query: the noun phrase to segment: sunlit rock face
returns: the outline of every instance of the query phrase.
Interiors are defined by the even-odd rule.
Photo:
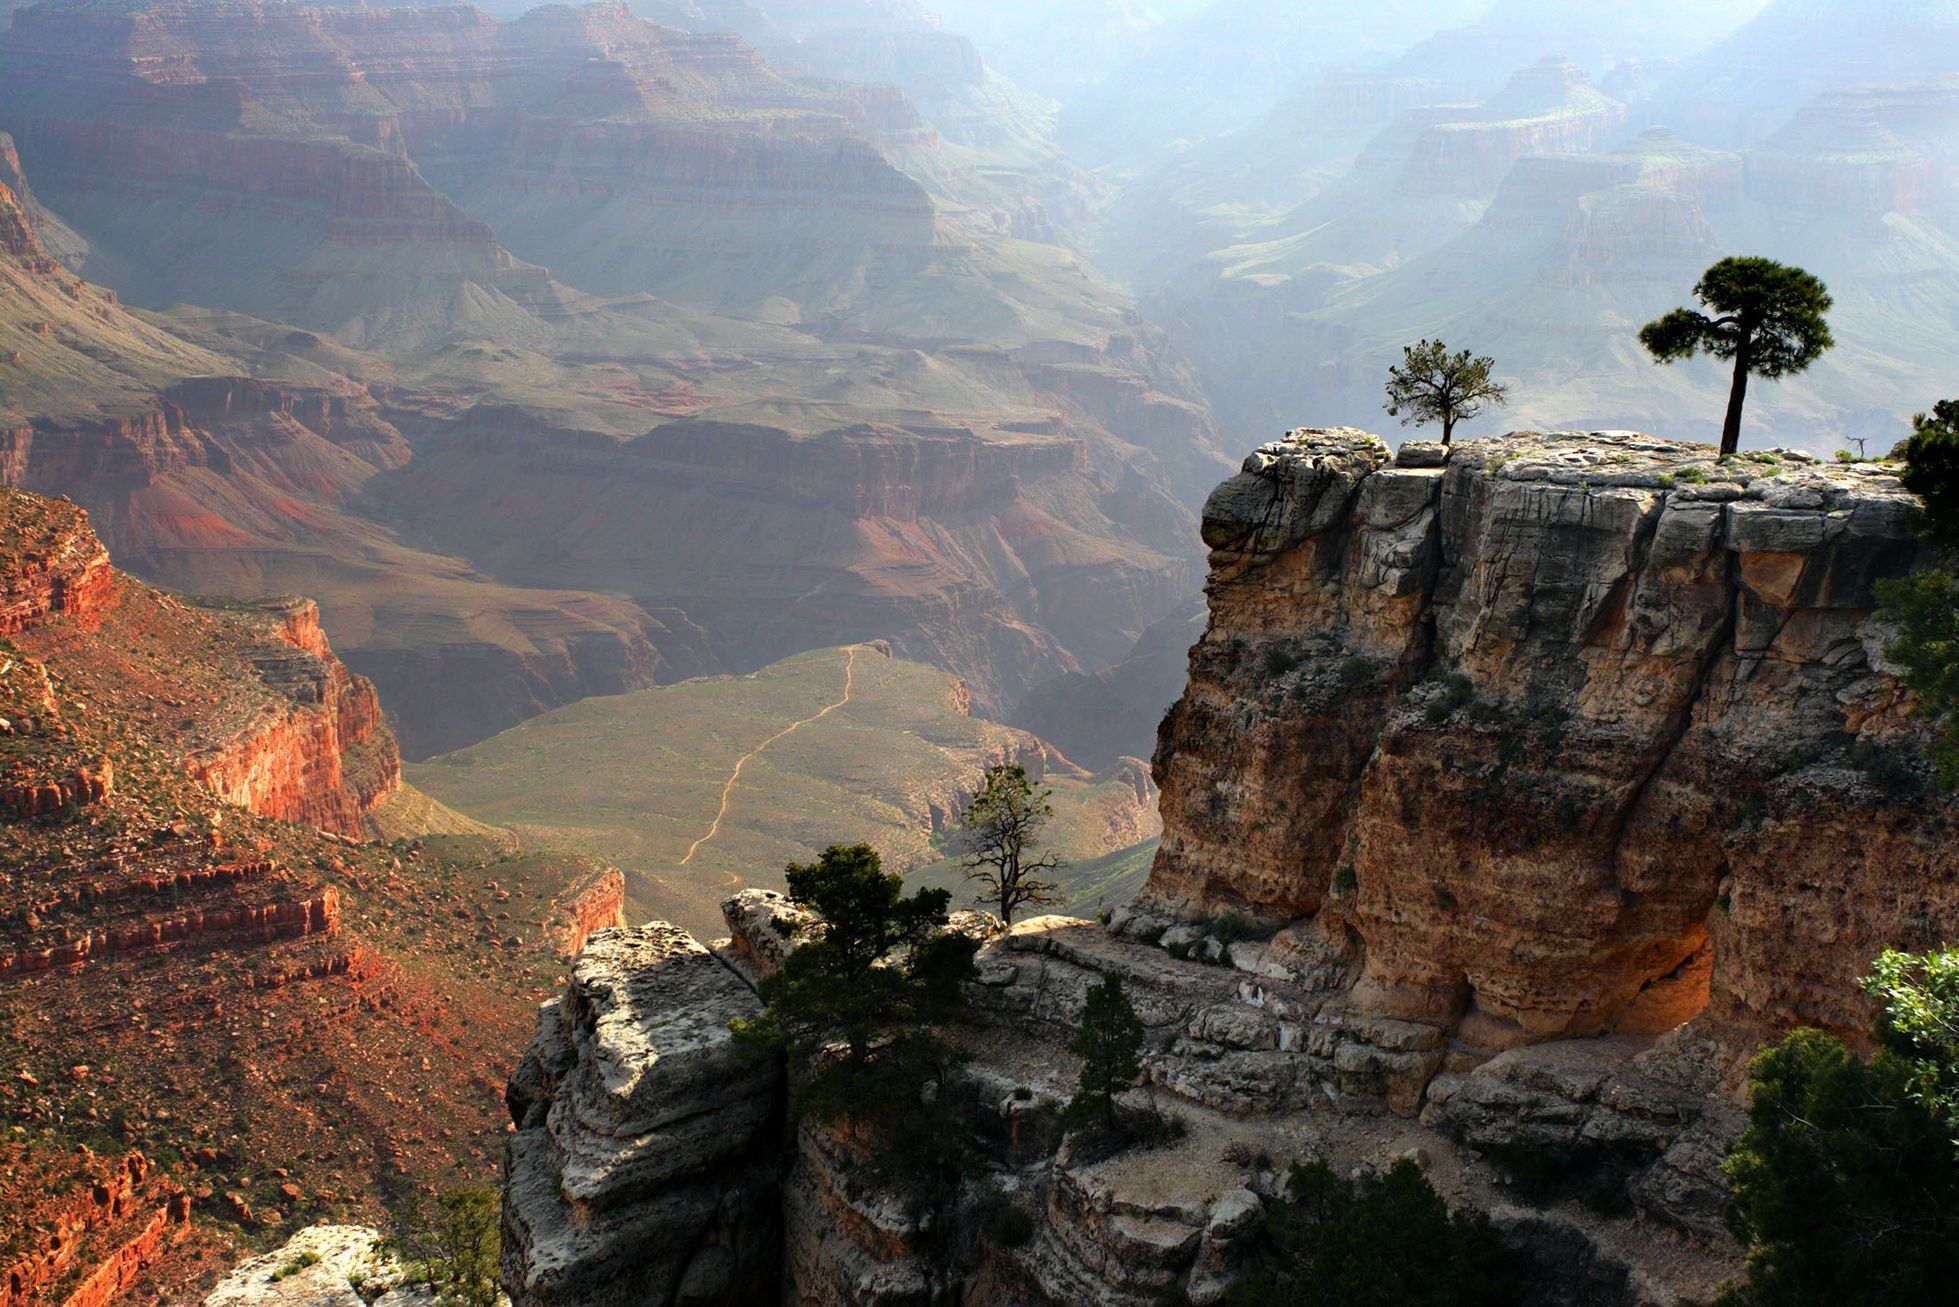
[[[1860,1039],[1870,1014],[1850,982],[1885,944],[1927,946],[1959,907],[1959,868],[1941,833],[1952,812],[1927,788],[1904,693],[1882,665],[1872,582],[1913,564],[1912,501],[1885,465],[1840,466],[1769,454],[1718,465],[1707,450],[1628,434],[1528,433],[1458,445],[1442,467],[1354,432],[1304,432],[1263,448],[1213,496],[1204,521],[1212,558],[1210,629],[1192,654],[1191,684],[1159,739],[1165,837],[1146,897],[1187,917],[1229,911],[1311,925],[1354,962],[1358,1009],[1437,1025],[1463,1048],[1488,1051],[1554,1038],[1668,1028],[1700,1012],[1761,1032],[1804,1022]]]

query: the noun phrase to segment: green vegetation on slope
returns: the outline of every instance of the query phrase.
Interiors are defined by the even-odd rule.
[[[578,849],[603,856],[626,869],[630,916],[661,916],[697,932],[720,933],[719,901],[741,884],[780,888],[783,866],[808,859],[839,838],[865,839],[901,872],[943,862],[943,833],[994,762],[1037,763],[1044,747],[1028,734],[968,716],[958,680],[931,667],[890,658],[877,645],[799,654],[748,676],[701,678],[634,694],[581,701],[409,771],[416,787],[478,820],[513,828],[529,845]],[[1088,860],[1071,870],[1070,883],[1105,882],[1119,872],[1099,860],[1156,834],[1156,815],[1124,773],[1094,779],[1050,757],[1046,784],[1054,790],[1053,845],[1065,857]],[[970,897],[962,879],[954,888],[957,903]]]

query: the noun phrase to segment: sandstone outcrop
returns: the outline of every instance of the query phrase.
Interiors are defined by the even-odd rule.
[[[87,513],[64,501],[32,519],[18,521],[19,528],[6,539],[6,566],[0,572],[0,635],[14,635],[57,615],[84,617],[106,604],[114,581],[108,553],[90,528]]]
[[[357,838],[365,834],[365,813],[386,798],[400,781],[400,755],[386,726],[372,682],[353,676],[331,652],[319,627],[317,607],[309,600],[277,600],[261,606],[283,648],[269,647],[252,658],[263,684],[277,695],[232,737],[191,755],[186,764],[191,775],[227,801],[257,812]]]
[[[431,1307],[439,1300],[436,1291],[425,1282],[417,1282],[383,1244],[379,1230],[359,1225],[316,1225],[300,1230],[279,1247],[239,1263],[204,1297],[202,1307]]]
[[[1356,432],[1309,432],[1261,449],[1211,500],[1204,530],[1213,551],[1212,624],[1192,656],[1192,684],[1164,729],[1158,756],[1167,834],[1145,898],[1187,916],[1235,910],[1309,929],[1359,970],[1355,1002],[1377,1015],[1430,1023],[1464,1049],[1490,1052],[1543,1039],[1672,1028],[1711,1002],[1718,1020],[1760,1034],[1803,1022],[1861,1038],[1870,1013],[1850,982],[1885,943],[1922,948],[1959,909],[1958,871],[1937,832],[1948,805],[1928,793],[1903,692],[1883,667],[1872,582],[1913,564],[1912,500],[1884,465],[1818,465],[1802,456],[1754,455],[1722,465],[1701,449],[1622,434],[1519,435],[1458,446],[1446,469],[1392,467],[1385,447]]]
[[[186,1238],[190,1197],[139,1152],[100,1159],[88,1153],[58,1160],[15,1142],[0,1146],[10,1177],[41,1184],[38,1194],[21,1187],[23,1202],[9,1211],[9,1226],[0,1242],[7,1259],[0,1263],[0,1307],[34,1307],[58,1302],[63,1307],[103,1307],[117,1300]]]
[[[742,1304],[765,1300],[776,1281],[778,1260],[775,1155],[783,1089],[779,1065],[745,1065],[736,1054],[728,1022],[758,1014],[761,1007],[746,984],[686,933],[658,922],[646,927],[598,932],[579,958],[567,991],[540,1011],[538,1033],[510,1085],[508,1103],[518,1129],[509,1146],[504,1213],[505,1281],[514,1302],[521,1304]]]

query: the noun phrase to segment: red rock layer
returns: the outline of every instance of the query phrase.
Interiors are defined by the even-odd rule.
[[[72,504],[52,505],[27,538],[9,540],[0,558],[0,636],[18,634],[54,616],[85,617],[108,602],[115,586],[108,554],[89,527],[87,514]]]
[[[570,890],[560,904],[559,912],[561,924],[555,933],[559,955],[566,960],[577,957],[594,931],[626,925],[624,877],[617,869],[607,868]]]
[[[103,1307],[129,1288],[169,1240],[189,1222],[189,1197],[155,1171],[143,1154],[130,1153],[112,1165],[86,1164],[80,1177],[70,1173],[71,1191],[29,1211],[14,1213],[23,1220],[33,1217],[33,1246],[0,1269],[0,1307],[27,1307],[59,1301],[60,1307]],[[66,1287],[58,1299],[47,1299],[43,1291],[58,1285]]]
[[[68,967],[79,967],[110,956],[144,952],[180,944],[197,946],[261,943],[334,933],[338,929],[340,910],[338,893],[329,885],[310,897],[228,907],[215,907],[182,915],[151,918],[126,926],[96,930],[58,945],[22,951],[0,959],[0,980]]]
[[[400,784],[399,753],[386,727],[373,683],[352,674],[334,657],[318,624],[318,608],[309,600],[297,600],[276,609],[278,638],[298,652],[297,659],[282,660],[268,679],[291,698],[283,707],[272,709],[227,742],[186,760],[191,776],[224,799],[255,812],[357,838],[365,833],[365,814]]]
[[[17,819],[55,813],[67,807],[98,803],[107,797],[113,789],[113,764],[106,758],[91,766],[81,767],[58,779],[44,781],[0,777],[0,812]]]

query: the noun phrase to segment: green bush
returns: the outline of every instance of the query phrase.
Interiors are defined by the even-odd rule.
[[[320,1254],[311,1250],[305,1250],[274,1272],[272,1279],[275,1283],[283,1281],[311,1266],[316,1265],[321,1261]]]
[[[431,1284],[441,1301],[469,1307],[494,1307],[500,1293],[500,1197],[494,1188],[482,1186],[448,1192],[428,1203],[417,1198],[404,1210],[392,1236],[383,1242],[383,1250],[402,1261],[412,1281]]]
[[[1514,1257],[1482,1214],[1450,1210],[1415,1164],[1400,1160],[1381,1178],[1363,1185],[1340,1177],[1322,1163],[1293,1167],[1286,1197],[1267,1212],[1265,1269],[1237,1285],[1226,1296],[1231,1307],[1511,1307],[1521,1299],[1521,1287]]]
[[[1451,673],[1440,678],[1441,692],[1429,702],[1425,710],[1426,720],[1432,724],[1439,724],[1447,720],[1459,709],[1474,700],[1474,687],[1469,678],[1458,673]]]
[[[1004,1204],[993,1215],[987,1226],[987,1236],[991,1242],[1004,1247],[1020,1247],[1030,1242],[1034,1233],[1034,1220],[1025,1209],[1015,1204]]]
[[[1865,1063],[1824,1032],[1800,1028],[1751,1063],[1752,1102],[1748,1125],[1725,1163],[1733,1191],[1726,1222],[1747,1250],[1745,1279],[1723,1288],[1716,1307],[1931,1307],[1952,1302],[1952,1286],[1959,1283],[1959,1162],[1944,1121],[1912,1096],[1913,1073],[1908,1062],[1886,1051]]]

